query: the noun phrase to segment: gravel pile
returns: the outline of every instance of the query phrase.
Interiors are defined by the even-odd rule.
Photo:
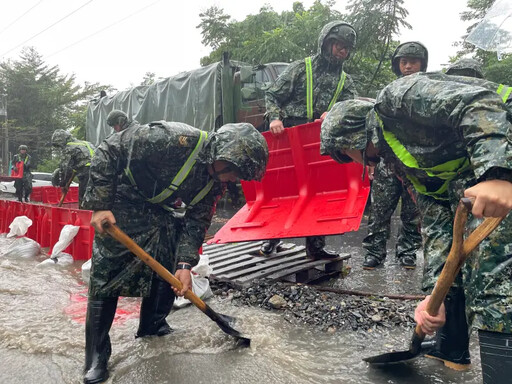
[[[242,305],[257,306],[268,310],[283,312],[284,319],[294,324],[307,324],[328,332],[334,332],[338,330],[376,330],[398,326],[410,328],[414,325],[414,310],[418,301],[354,296],[318,291],[313,287],[276,282],[272,283],[260,281],[246,288],[237,290],[218,283],[213,283],[212,288],[215,294],[232,297],[232,302],[236,305]]]

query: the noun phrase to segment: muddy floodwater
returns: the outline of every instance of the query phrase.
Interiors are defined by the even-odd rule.
[[[414,383],[481,383],[477,338],[472,334],[471,347],[473,368],[466,373],[455,372],[430,359],[419,358],[407,364],[378,369],[370,368],[361,358],[389,351],[407,349],[412,329],[400,328],[371,331],[338,331],[330,334],[308,326],[288,323],[279,312],[272,312],[255,307],[236,307],[227,298],[214,297],[208,302],[216,311],[234,316],[239,320],[236,326],[253,340],[250,348],[236,349],[233,339],[223,333],[213,322],[194,307],[188,307],[172,312],[168,320],[174,332],[166,337],[138,339],[133,338],[138,325],[139,298],[121,298],[111,334],[113,350],[110,365],[111,376],[107,383],[182,383],[186,384],[211,383]],[[38,266],[45,256],[27,259],[2,256],[13,240],[0,234],[0,383],[12,384],[25,383],[80,383],[84,352],[84,328],[87,288],[81,278],[81,264]],[[360,245],[366,230],[363,224],[359,232],[328,238],[328,246],[351,254],[351,273],[344,279],[337,279],[324,283],[332,287],[390,293],[420,294],[419,283],[421,267],[413,271],[405,271],[393,262],[393,242],[389,244],[389,257],[384,268],[369,272],[361,270],[362,256]],[[230,213],[221,208],[213,225],[220,225]]]

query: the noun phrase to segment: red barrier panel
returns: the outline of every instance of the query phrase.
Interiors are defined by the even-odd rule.
[[[57,187],[49,186],[40,187],[42,190],[42,197],[41,201],[47,204],[51,204],[55,205],[59,203],[62,196],[62,192],[61,188]],[[64,200],[65,203],[71,203],[78,202],[78,187],[72,186],[69,190]]]
[[[92,214],[92,211],[54,207],[34,204],[27,204],[9,200],[0,200],[0,233],[8,233],[10,225],[15,217],[24,215],[31,219],[33,223],[28,229],[26,236],[38,242],[43,248],[50,247],[49,254],[59,238],[62,228],[68,224],[80,227],[78,232],[70,246],[64,251],[71,254],[74,260],[86,260],[90,258],[92,254],[92,247],[94,236],[94,229],[89,225]]]
[[[23,162],[17,162],[11,170],[10,175],[0,175],[0,181],[8,182],[10,181],[14,181],[23,177],[23,171],[24,167],[23,166]]]
[[[42,202],[43,200],[43,187],[33,187],[32,190],[30,197],[30,200],[34,202]]]
[[[268,132],[263,133],[267,141],[270,153],[268,166],[262,182],[241,182],[247,204],[217,232],[211,243],[233,242],[277,238],[301,237],[315,235],[329,235],[358,230],[370,189],[368,178],[362,180],[363,167],[357,163],[339,164],[329,157],[320,155],[320,121],[286,129],[282,135],[275,137]]]

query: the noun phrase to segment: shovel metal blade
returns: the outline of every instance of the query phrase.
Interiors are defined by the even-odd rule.
[[[380,355],[364,358],[363,360],[371,364],[376,366],[397,363],[401,363],[412,359],[420,355],[420,353],[413,353],[408,350],[406,351],[401,351],[385,353]]]
[[[204,313],[217,323],[218,326],[226,333],[233,336],[237,339],[237,347],[250,347],[250,338],[243,336],[240,332],[233,328],[232,324],[235,324],[236,319],[230,316],[218,313],[212,310],[209,306],[205,304],[206,308]]]
[[[403,363],[429,352],[433,350],[435,346],[435,340],[424,341],[422,342],[417,336],[415,332],[412,340],[410,349],[406,351],[399,351],[386,353],[379,355],[366,358],[362,359],[372,365],[381,366],[392,364]]]

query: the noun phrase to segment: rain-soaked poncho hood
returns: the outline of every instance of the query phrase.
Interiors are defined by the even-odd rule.
[[[68,142],[73,141],[74,138],[73,138],[72,134],[62,129],[55,130],[52,136],[52,146],[60,148],[64,148]]]
[[[368,142],[371,138],[371,133],[367,131],[366,119],[369,112],[372,111],[374,104],[369,101],[356,99],[343,101],[335,104],[324,120],[321,127],[321,145],[320,150],[322,155],[329,155],[338,161],[339,154],[344,150],[353,149],[365,150]]]
[[[323,51],[326,47],[324,43],[330,38],[334,37],[338,40],[342,40],[346,42],[354,50],[356,43],[356,33],[353,27],[349,24],[338,20],[330,22],[323,27],[319,35],[318,40],[318,54],[323,56],[325,59],[330,60],[331,58],[331,52],[327,51]]]
[[[483,78],[483,71],[481,63],[478,60],[470,58],[462,58],[449,66],[446,72],[447,75],[468,76],[470,77]]]
[[[221,160],[229,162],[237,167],[240,179],[245,180],[261,180],[265,172],[269,154],[267,144],[265,138],[257,131],[255,127],[248,123],[235,123],[224,125],[215,132],[209,134],[208,144],[200,155],[199,160],[212,165],[216,161]]]

